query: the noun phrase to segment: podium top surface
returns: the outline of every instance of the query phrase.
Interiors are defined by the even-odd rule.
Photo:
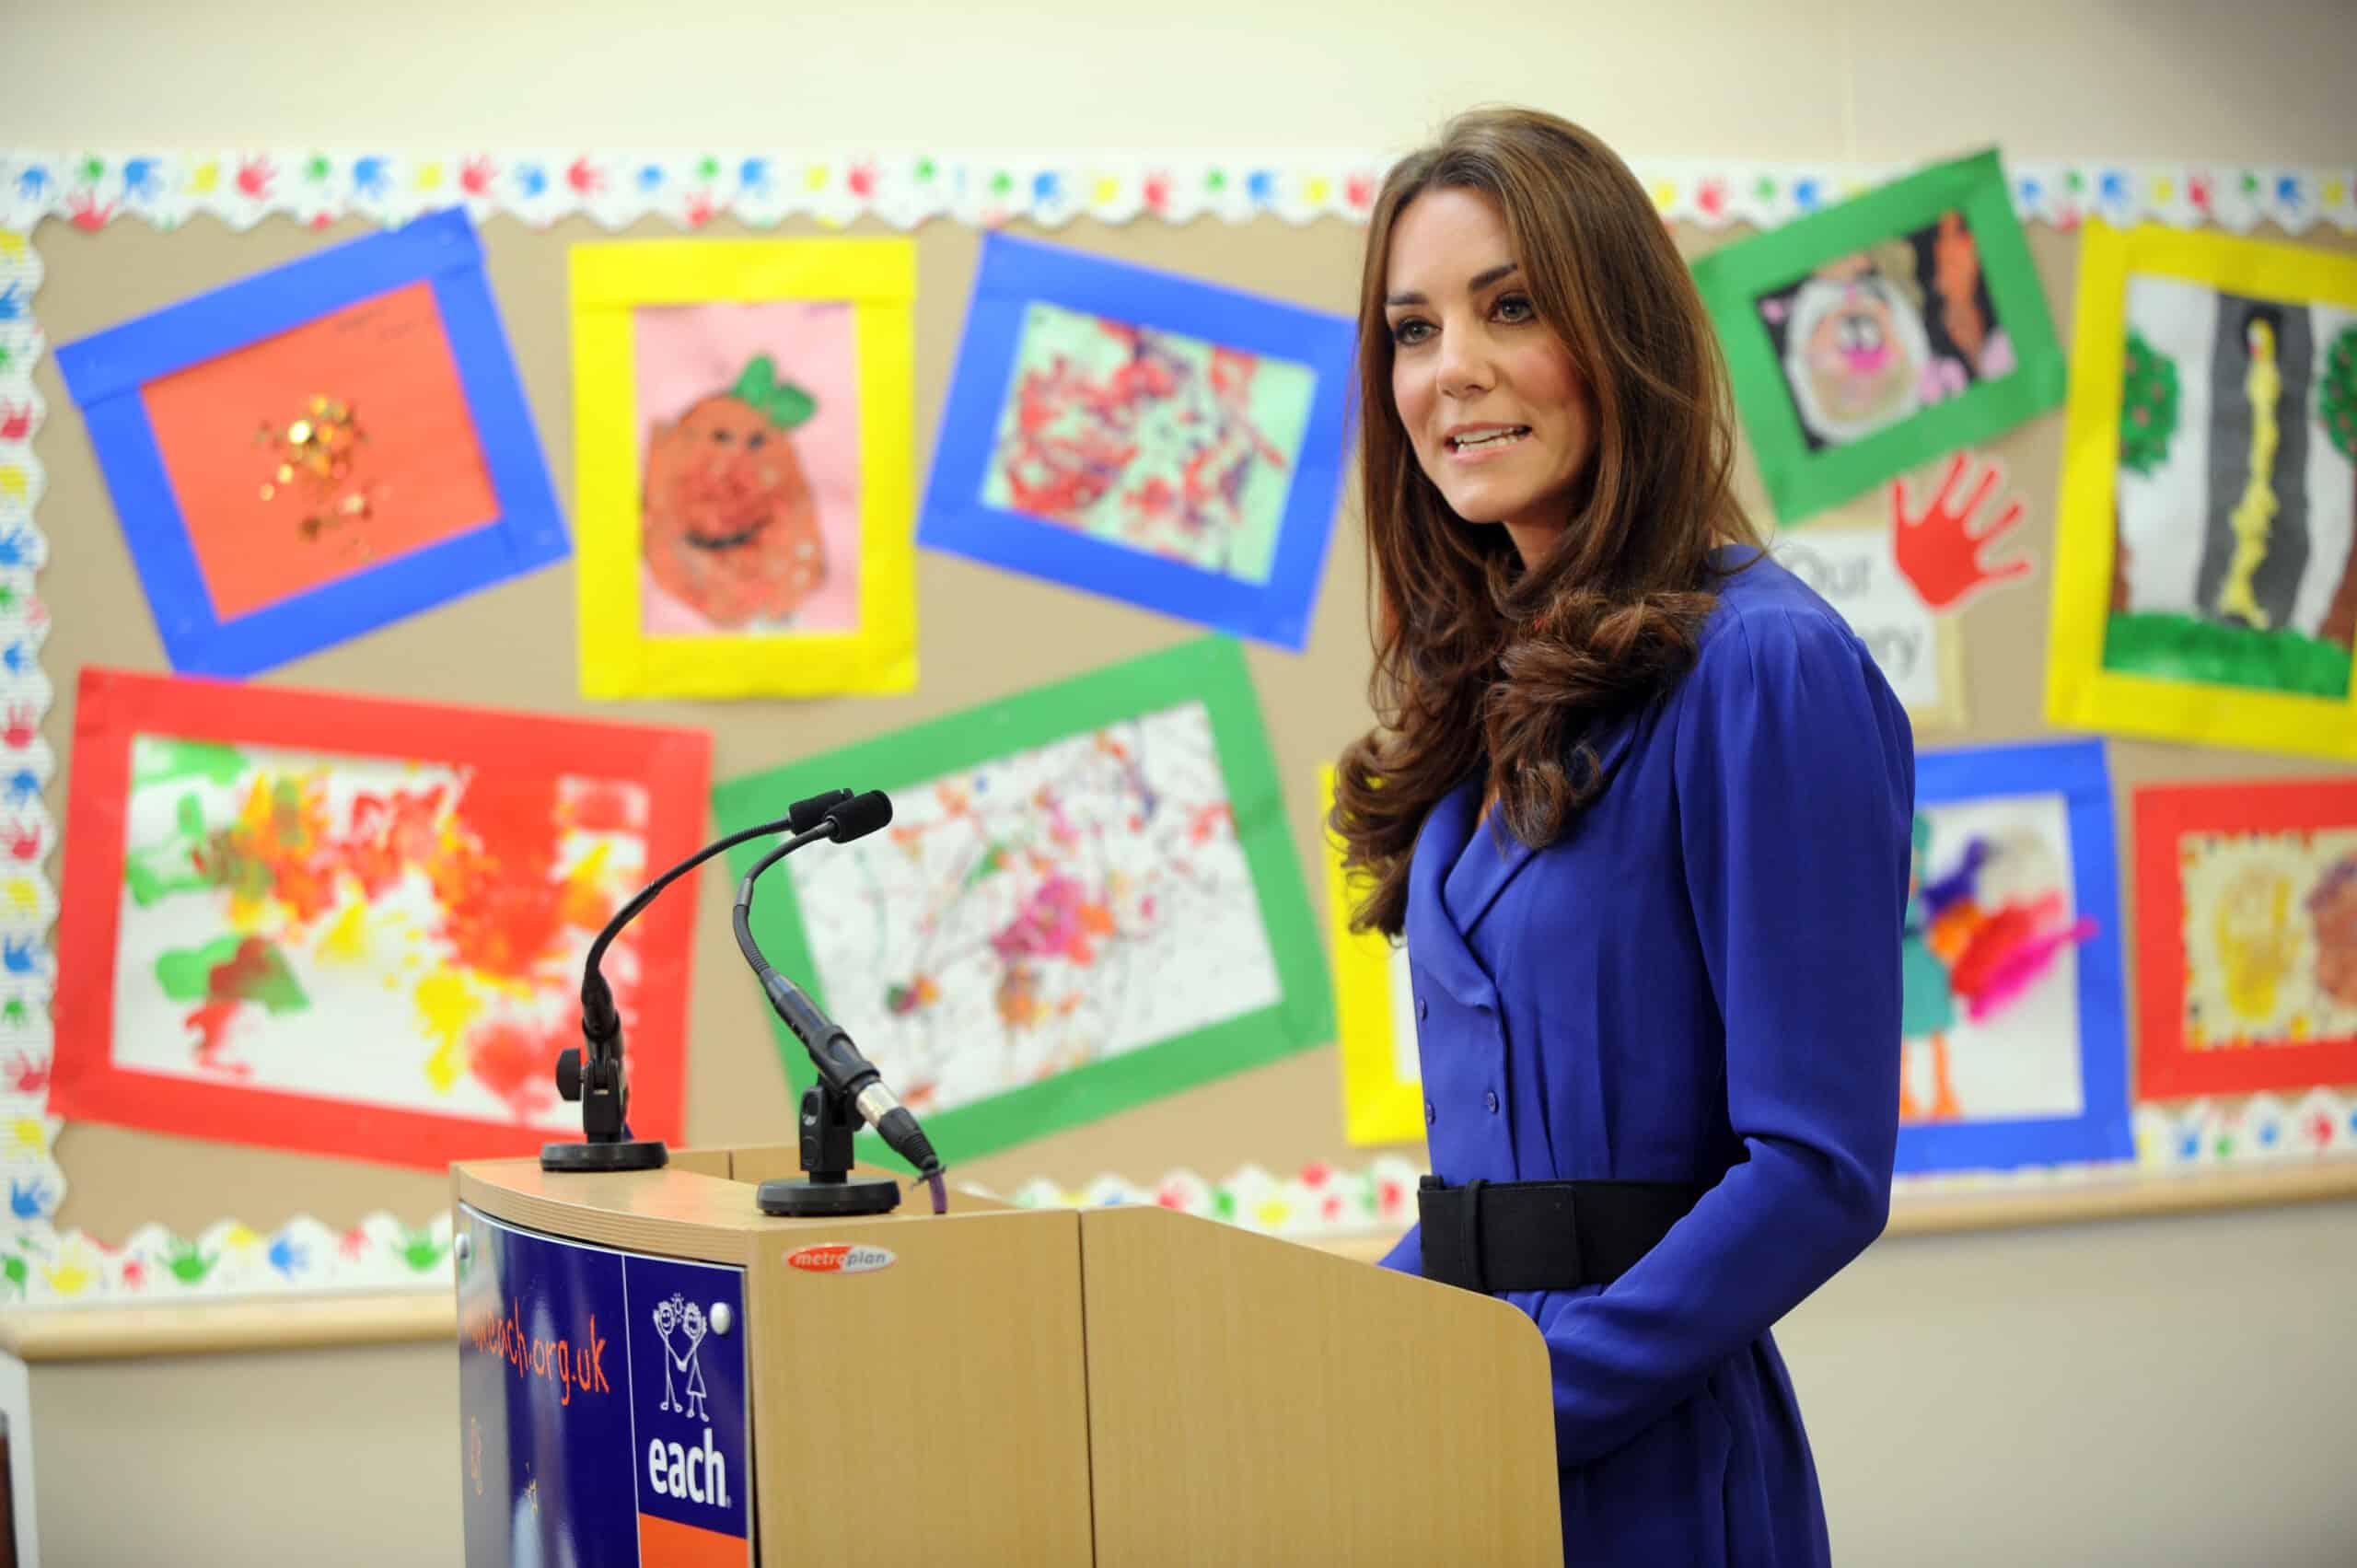
[[[535,1158],[467,1162],[453,1167],[453,1191],[458,1201],[498,1220],[541,1232],[632,1250],[722,1262],[748,1263],[768,1237],[844,1228],[845,1220],[784,1218],[761,1214],[754,1197],[759,1180],[799,1174],[792,1148],[679,1151],[661,1170],[619,1172],[546,1172]],[[865,1228],[1025,1213],[995,1201],[950,1188],[946,1214],[933,1215],[930,1195],[923,1184],[896,1172],[861,1171],[891,1176],[902,1184],[902,1206],[889,1214],[861,1216],[853,1224]]]

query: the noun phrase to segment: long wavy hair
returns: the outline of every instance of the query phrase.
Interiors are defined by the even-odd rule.
[[[1353,916],[1354,927],[1398,935],[1404,923],[1408,864],[1429,808],[1467,779],[1484,776],[1498,789],[1498,818],[1523,842],[1539,847],[1557,840],[1601,784],[1589,734],[1664,691],[1694,662],[1701,626],[1715,604],[1711,552],[1718,544],[1760,542],[1732,489],[1734,424],[1724,359],[1695,287],[1650,197],[1612,150],[1578,126],[1536,110],[1487,109],[1452,120],[1437,142],[1392,168],[1371,210],[1359,316],[1360,478],[1367,539],[1375,726],[1339,760],[1331,828],[1373,889]],[[1592,392],[1596,447],[1559,540],[1527,570],[1505,528],[1459,518],[1422,469],[1393,400],[1393,345],[1384,308],[1389,241],[1403,209],[1432,189],[1472,190],[1497,203],[1537,317],[1560,336]]]

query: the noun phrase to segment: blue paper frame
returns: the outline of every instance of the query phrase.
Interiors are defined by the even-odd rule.
[[[992,233],[985,238],[916,536],[918,544],[1118,599],[1297,652],[1304,647],[1340,495],[1356,332],[1352,319],[1062,248]],[[1036,301],[1193,336],[1225,346],[1307,364],[1315,377],[1311,405],[1267,581],[1255,586],[983,504],[981,497],[1029,303]]]
[[[463,209],[452,209],[335,247],[128,321],[55,351],[64,378],[85,420],[172,669],[179,673],[239,677],[256,673],[562,558],[570,549],[543,456],[483,268],[481,243]],[[215,611],[140,391],[154,379],[239,349],[360,301],[423,280],[433,288],[498,507],[490,523],[226,621]]]
[[[1902,1125],[1894,1169],[1900,1174],[2014,1168],[2018,1167],[2131,1160],[2134,1150],[2130,1102],[2118,856],[2111,784],[2101,741],[2072,741],[1926,751],[1917,758],[1918,807],[2026,795],[2062,794],[2070,835],[2076,912],[2096,921],[2096,934],[2076,948],[2083,1112],[2068,1117]]]

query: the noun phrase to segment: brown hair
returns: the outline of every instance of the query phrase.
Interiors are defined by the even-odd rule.
[[[1451,789],[1485,771],[1497,784],[1504,824],[1533,846],[1552,842],[1599,785],[1588,732],[1662,691],[1690,666],[1713,606],[1710,552],[1721,542],[1759,542],[1730,486],[1735,433],[1724,363],[1708,316],[1654,203],[1618,156],[1581,127],[1534,110],[1490,109],[1452,120],[1437,142],[1394,166],[1372,206],[1359,322],[1360,467],[1376,660],[1369,688],[1378,724],[1338,762],[1333,829],[1373,887],[1353,924],[1397,935],[1404,923],[1408,864],[1426,812]],[[1391,386],[1393,347],[1384,306],[1389,238],[1403,208],[1432,188],[1483,192],[1500,207],[1535,313],[1564,341],[1594,399],[1596,446],[1563,536],[1527,571],[1503,526],[1473,527],[1456,516],[1421,467],[1398,414]]]

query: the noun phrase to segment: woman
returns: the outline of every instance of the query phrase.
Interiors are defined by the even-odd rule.
[[[1435,1191],[1387,1266],[1500,1294],[1533,1317],[1550,1351],[1565,1549],[1582,1562],[1818,1563],[1829,1551],[1811,1456],[1770,1326],[1862,1249],[1884,1226],[1898,1121],[1901,942],[1914,789],[1910,730],[1861,643],[1825,603],[1762,553],[1730,489],[1732,433],[1722,362],[1697,294],[1649,199],[1614,154],[1573,125],[1529,111],[1469,115],[1391,172],[1373,209],[1362,300],[1363,482],[1376,621],[1376,728],[1341,760],[1333,824],[1374,887],[1357,922],[1408,940]]]

